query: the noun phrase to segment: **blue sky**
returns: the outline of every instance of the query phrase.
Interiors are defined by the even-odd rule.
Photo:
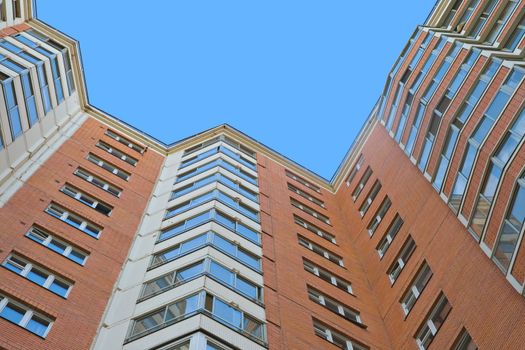
[[[389,71],[417,24],[423,23],[436,0],[390,0],[374,1],[342,0],[315,1],[311,0],[173,0],[143,1],[131,0],[49,1],[37,0],[39,18],[80,41],[90,103],[167,143],[181,139],[222,123],[227,123],[324,177],[330,178],[333,174],[380,94]]]

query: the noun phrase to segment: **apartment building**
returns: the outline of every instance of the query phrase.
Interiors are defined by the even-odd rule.
[[[33,1],[5,0],[0,2],[0,281],[0,349],[119,349],[128,350],[339,349],[354,350],[381,349],[521,349],[525,340],[521,317],[525,312],[525,255],[523,239],[525,216],[525,45],[524,2],[514,0],[440,0],[409,40],[388,75],[384,90],[332,179],[327,180],[226,124],[168,145],[89,104],[77,42],[34,17]]]

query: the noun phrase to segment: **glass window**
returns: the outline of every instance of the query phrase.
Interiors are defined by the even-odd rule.
[[[30,239],[52,250],[81,265],[84,265],[87,258],[89,254],[65,242],[58,239],[52,235],[41,229],[37,227],[32,227],[26,235]]]
[[[46,271],[41,267],[21,257],[12,254],[6,258],[2,265],[8,269],[33,282],[47,289],[56,294],[66,298],[72,288],[72,284],[51,273]]]
[[[452,308],[446,297],[442,293],[438,299],[431,312],[429,317],[426,321],[421,327],[416,337],[416,342],[420,350],[428,349],[435,336],[446,319]]]
[[[403,310],[406,316],[411,311],[419,297],[431,278],[433,274],[428,264],[424,261],[418,272],[411,285],[405,293],[401,300],[401,305]]]
[[[398,255],[388,270],[387,273],[391,283],[393,284],[397,279],[407,263],[416,248],[415,242],[410,235],[403,245]]]

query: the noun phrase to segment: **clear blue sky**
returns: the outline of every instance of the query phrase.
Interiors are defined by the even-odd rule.
[[[91,104],[168,143],[181,139],[222,123],[228,123],[268,146],[323,176],[330,179],[380,94],[388,72],[417,24],[423,23],[436,0],[385,0],[377,1],[343,0],[171,0],[146,1],[130,0],[51,1],[36,0],[39,18],[80,41],[86,78]]]

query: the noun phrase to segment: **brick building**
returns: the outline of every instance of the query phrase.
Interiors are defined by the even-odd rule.
[[[440,0],[423,25],[417,27],[389,74],[382,94],[332,179],[328,181],[226,124],[167,145],[88,104],[77,41],[34,18],[34,3],[28,0],[0,1],[0,293],[0,349],[189,350],[266,349],[525,349],[525,328],[520,321],[525,311],[525,252],[523,240],[525,215],[525,43],[524,2],[515,0]]]

